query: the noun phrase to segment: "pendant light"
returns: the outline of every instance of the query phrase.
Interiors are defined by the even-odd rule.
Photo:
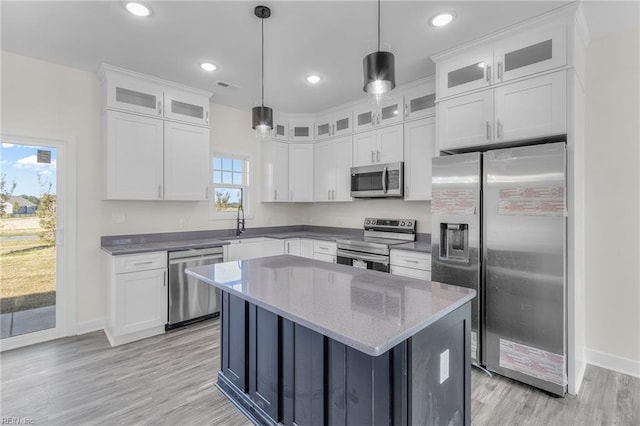
[[[369,54],[363,59],[363,82],[364,80],[363,90],[369,94],[378,104],[383,96],[395,88],[395,59],[393,53],[380,51],[380,0],[378,0],[378,38],[377,51]]]
[[[256,130],[256,136],[264,139],[268,137],[273,126],[273,112],[271,108],[264,105],[264,20],[271,16],[271,12],[269,7],[260,5],[255,7],[254,14],[261,19],[262,33],[262,70],[261,74],[262,78],[261,87],[262,85],[261,100],[261,105],[252,108],[252,128]]]

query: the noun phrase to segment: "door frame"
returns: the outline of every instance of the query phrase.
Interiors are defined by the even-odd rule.
[[[76,150],[76,137],[49,135],[18,130],[12,130],[0,129],[1,141],[13,142],[26,145],[31,145],[55,148],[57,152],[56,185],[56,198],[60,201],[56,205],[57,216],[56,245],[57,249],[56,264],[56,328],[49,329],[7,338],[0,340],[0,352],[77,334],[77,262],[76,177],[77,173]]]

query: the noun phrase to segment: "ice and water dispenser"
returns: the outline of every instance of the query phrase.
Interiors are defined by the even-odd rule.
[[[453,223],[440,223],[440,250],[439,257],[444,260],[464,262],[469,262],[469,224]]]

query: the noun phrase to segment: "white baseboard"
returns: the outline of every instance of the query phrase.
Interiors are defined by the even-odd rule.
[[[78,335],[84,334],[104,329],[104,318],[92,320],[89,321],[79,322],[78,321],[76,329]]]
[[[630,359],[621,357],[607,353],[589,349],[585,350],[586,359],[589,364],[625,374],[635,377],[640,378],[640,361]]]

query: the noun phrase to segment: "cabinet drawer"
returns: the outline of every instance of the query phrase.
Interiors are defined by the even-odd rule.
[[[425,280],[430,281],[431,279],[431,272],[419,269],[410,268],[406,267],[391,265],[390,270],[391,274],[412,278]]]
[[[427,253],[414,252],[401,250],[390,250],[390,264],[393,266],[398,266],[412,268],[427,271],[431,271],[431,254]]]
[[[321,241],[314,241],[314,253],[324,254],[334,256],[336,255],[337,246],[335,242]]]
[[[167,252],[163,251],[164,252],[157,252],[123,256],[118,256],[114,258],[114,268],[116,274],[148,270],[166,268],[167,266]]]

